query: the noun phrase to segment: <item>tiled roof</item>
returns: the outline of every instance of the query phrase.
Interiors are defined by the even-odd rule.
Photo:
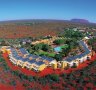
[[[21,48],[19,49],[22,54],[28,54],[28,52],[23,48]]]
[[[28,60],[29,64],[30,62],[31,64],[36,62],[36,60],[32,59],[34,60]]]
[[[22,58],[21,60],[24,62],[28,61],[30,59],[26,58]]]
[[[49,61],[53,61],[55,59],[47,57],[46,56],[42,56],[41,58]]]
[[[14,58],[18,60],[22,60],[23,58],[20,56],[14,56]]]
[[[65,61],[71,62],[72,61],[78,59],[76,58],[81,58],[90,53],[90,52],[86,45],[83,41],[80,41],[79,43],[83,48],[85,52],[79,55],[68,57]]]
[[[45,63],[41,61],[34,63],[37,64],[39,66]]]
[[[27,58],[31,57],[35,59],[39,58],[41,56],[30,54],[26,56],[29,57]]]

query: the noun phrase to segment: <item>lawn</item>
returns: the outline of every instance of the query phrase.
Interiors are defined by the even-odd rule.
[[[55,55],[55,53],[52,53],[43,51],[39,51],[38,53],[39,55],[43,55],[51,57],[54,57]]]
[[[64,45],[62,45],[61,48],[68,48],[68,45],[66,44]]]
[[[42,56],[40,55],[42,55],[50,57],[54,57],[55,55],[55,53],[53,52],[46,52],[42,50],[38,50],[40,51],[34,53],[34,54]],[[69,46],[66,44],[59,47],[63,48],[67,48]]]

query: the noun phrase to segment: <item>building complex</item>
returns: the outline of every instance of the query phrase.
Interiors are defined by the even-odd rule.
[[[67,58],[59,62],[58,62],[53,58],[48,57],[44,56],[40,56],[31,54],[29,54],[25,48],[21,48],[17,49],[18,48],[13,48],[10,46],[3,46],[1,49],[1,50],[4,54],[6,51],[9,55],[9,60],[15,65],[17,65],[23,68],[26,68],[30,70],[41,71],[48,67],[51,67],[55,69],[59,67],[62,68],[64,68],[68,66],[72,67],[75,63],[77,67],[80,63],[81,63],[88,59],[89,58],[91,58],[91,51],[88,47],[86,43],[86,41],[85,43],[82,39],[81,41],[79,41],[80,46],[84,49],[84,52],[78,55],[74,56],[67,57]],[[58,64],[59,63],[61,64]]]
[[[56,64],[56,60],[55,59],[44,56],[41,56],[30,54],[23,48],[17,49],[10,47],[8,47],[4,46],[4,48],[3,46],[1,50],[5,53],[6,51],[9,55],[9,60],[14,64],[22,67],[23,69],[24,67],[30,70],[41,71],[48,66],[53,66],[51,65]]]

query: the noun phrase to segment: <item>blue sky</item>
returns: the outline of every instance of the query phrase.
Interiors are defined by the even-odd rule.
[[[92,22],[96,22],[96,0],[0,0],[0,21],[7,20],[25,19],[61,19],[68,20],[74,18],[87,19]]]

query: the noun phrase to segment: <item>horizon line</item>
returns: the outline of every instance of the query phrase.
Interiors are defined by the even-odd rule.
[[[89,24],[90,23],[96,24],[96,22],[90,22],[90,20],[81,18],[77,18],[67,19],[56,19],[52,18],[54,19],[50,18],[29,18],[31,19],[27,18],[29,19],[26,18],[24,19],[12,19],[4,20],[0,20],[0,22],[6,22],[15,21],[19,21],[26,20],[24,21],[29,20],[46,20],[59,21],[69,21],[69,22],[73,19],[74,19],[87,20]],[[78,22],[77,21],[77,23],[78,23]]]

